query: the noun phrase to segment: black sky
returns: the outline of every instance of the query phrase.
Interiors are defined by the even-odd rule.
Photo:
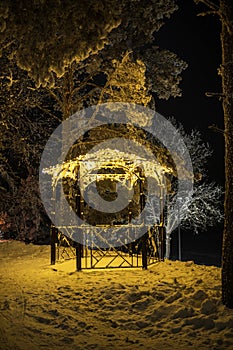
[[[214,132],[207,127],[214,124],[223,130],[223,113],[221,103],[217,98],[209,98],[205,96],[205,92],[221,92],[221,79],[217,72],[221,62],[221,55],[220,36],[221,26],[218,18],[213,16],[197,17],[197,14],[207,9],[206,7],[195,4],[193,0],[181,0],[177,2],[179,8],[156,35],[156,42],[161,48],[165,48],[171,50],[188,63],[188,68],[182,74],[183,79],[180,85],[182,89],[182,97],[169,99],[168,101],[162,100],[157,100],[157,111],[166,117],[173,116],[182,123],[187,131],[189,131],[194,128],[200,130],[203,136],[203,140],[209,143],[213,151],[213,155],[209,162],[208,169],[208,174],[209,178],[219,184],[224,185],[224,139],[222,134]],[[198,263],[221,265],[222,225],[218,225],[217,227],[209,229],[207,233],[204,232],[194,236],[193,232],[182,232],[182,260],[193,260]],[[174,258],[178,258],[177,241],[176,233],[173,234],[172,253]]]
[[[166,117],[173,116],[182,123],[187,131],[193,128],[200,130],[205,141],[209,142],[214,152],[209,164],[209,177],[222,185],[224,181],[224,140],[222,134],[214,132],[207,127],[214,124],[223,129],[223,114],[221,103],[217,98],[209,98],[205,96],[205,92],[209,91],[214,92],[221,92],[221,79],[218,75],[217,70],[221,62],[221,56],[220,35],[221,27],[217,17],[213,16],[198,17],[197,14],[207,9],[205,7],[195,4],[193,0],[181,0],[177,1],[179,8],[156,35],[156,41],[160,47],[171,50],[188,63],[188,68],[182,74],[182,81],[180,85],[182,89],[182,97],[169,99],[168,101],[162,100],[157,100],[157,111]]]

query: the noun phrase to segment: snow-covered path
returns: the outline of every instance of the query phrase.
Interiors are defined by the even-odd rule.
[[[16,350],[61,349],[68,350],[111,349],[180,350],[233,349],[233,311],[224,307],[221,303],[220,269],[216,267],[198,266],[191,262],[160,262],[146,271],[139,269],[121,269],[74,272],[75,261],[54,266],[49,266],[49,247],[28,245],[18,242],[5,242],[0,244],[0,342],[0,350]]]

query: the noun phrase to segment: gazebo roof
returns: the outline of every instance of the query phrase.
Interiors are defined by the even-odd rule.
[[[115,149],[105,148],[76,157],[76,158],[43,170],[43,172],[53,176],[52,182],[54,187],[61,178],[71,178],[76,180],[78,171],[79,171],[79,179],[84,186],[84,187],[97,179],[114,179],[118,181],[130,180],[133,184],[138,178],[144,177],[145,178],[149,177],[153,178],[160,183],[163,175],[173,173],[173,169],[159,163],[154,157],[149,156],[146,158],[140,155],[134,153],[124,152]],[[112,173],[111,171],[106,172],[106,169],[112,169]]]

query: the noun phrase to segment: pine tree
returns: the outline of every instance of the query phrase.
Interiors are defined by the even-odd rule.
[[[1,37],[3,65],[2,88],[2,119],[3,133],[6,144],[2,149],[2,157],[6,158],[4,172],[7,168],[7,159],[10,151],[13,162],[12,174],[18,176],[15,185],[17,192],[26,181],[30,171],[37,169],[41,152],[52,128],[58,125],[53,120],[63,120],[84,107],[102,102],[113,101],[134,102],[145,105],[153,105],[152,91],[162,98],[180,95],[179,83],[181,71],[186,68],[186,63],[179,59],[175,54],[152,45],[154,35],[164,23],[164,19],[169,17],[177,8],[173,0],[156,0],[100,1],[97,7],[95,1],[88,2],[84,0],[79,2],[67,1],[64,6],[59,2],[31,1],[30,6],[24,1],[2,1],[1,6]],[[15,158],[20,160],[20,169],[25,169],[19,175],[15,167]],[[6,140],[12,138],[16,140],[10,146]],[[12,198],[11,191],[8,204]],[[51,19],[51,8],[54,15]],[[35,187],[29,185],[28,189]],[[7,102],[7,96],[11,97]],[[17,118],[13,118],[15,112]],[[10,108],[5,108],[9,104]]]
[[[79,62],[108,46],[112,49],[112,56],[117,57],[117,53],[147,44],[153,40],[153,33],[160,28],[165,17],[169,17],[177,8],[173,0],[120,0],[83,1],[36,1],[24,2],[26,1],[2,0],[0,10],[1,38],[0,44],[3,49],[13,45],[13,53],[19,66],[28,70],[31,77],[35,79],[38,85],[52,84],[54,72],[57,76],[63,76],[65,68],[74,61]]]
[[[224,133],[225,137],[225,205],[224,203],[225,211],[224,231],[223,242],[222,273],[222,295],[223,303],[228,307],[233,308],[233,171],[232,173],[233,165],[233,4],[231,0],[221,0],[219,12],[223,15],[221,16],[222,28],[221,38],[222,48],[222,55],[221,76],[222,76],[224,123],[225,127]]]
[[[233,4],[232,0],[221,0],[217,2],[210,0],[197,0],[196,2],[204,3],[211,10],[206,13],[212,13],[218,15],[222,25],[221,34],[222,60],[221,66],[219,72],[222,78],[222,101],[224,116],[225,156],[225,188],[224,217],[223,252],[222,250],[222,299],[224,304],[230,308],[233,308],[233,171],[232,173],[233,165]]]
[[[80,61],[103,48],[109,32],[120,24],[121,4],[114,0],[104,0],[100,1],[90,0],[74,1],[70,0],[66,1],[25,1],[3,0],[0,7],[1,31],[1,46],[3,50],[10,46],[18,64],[22,68],[27,69],[31,77],[33,77],[39,86],[41,84],[46,85],[52,78],[54,72],[60,77],[64,72],[64,68],[74,60]]]

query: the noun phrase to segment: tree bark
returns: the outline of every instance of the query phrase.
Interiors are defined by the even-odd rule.
[[[224,225],[223,246],[222,257],[222,300],[225,305],[230,308],[233,308],[233,34],[232,30],[233,24],[233,0],[221,0],[220,5],[220,10],[222,26],[221,38],[222,52],[222,59],[221,74],[222,78],[223,100],[224,121],[225,129],[225,193],[224,210],[225,214]]]

